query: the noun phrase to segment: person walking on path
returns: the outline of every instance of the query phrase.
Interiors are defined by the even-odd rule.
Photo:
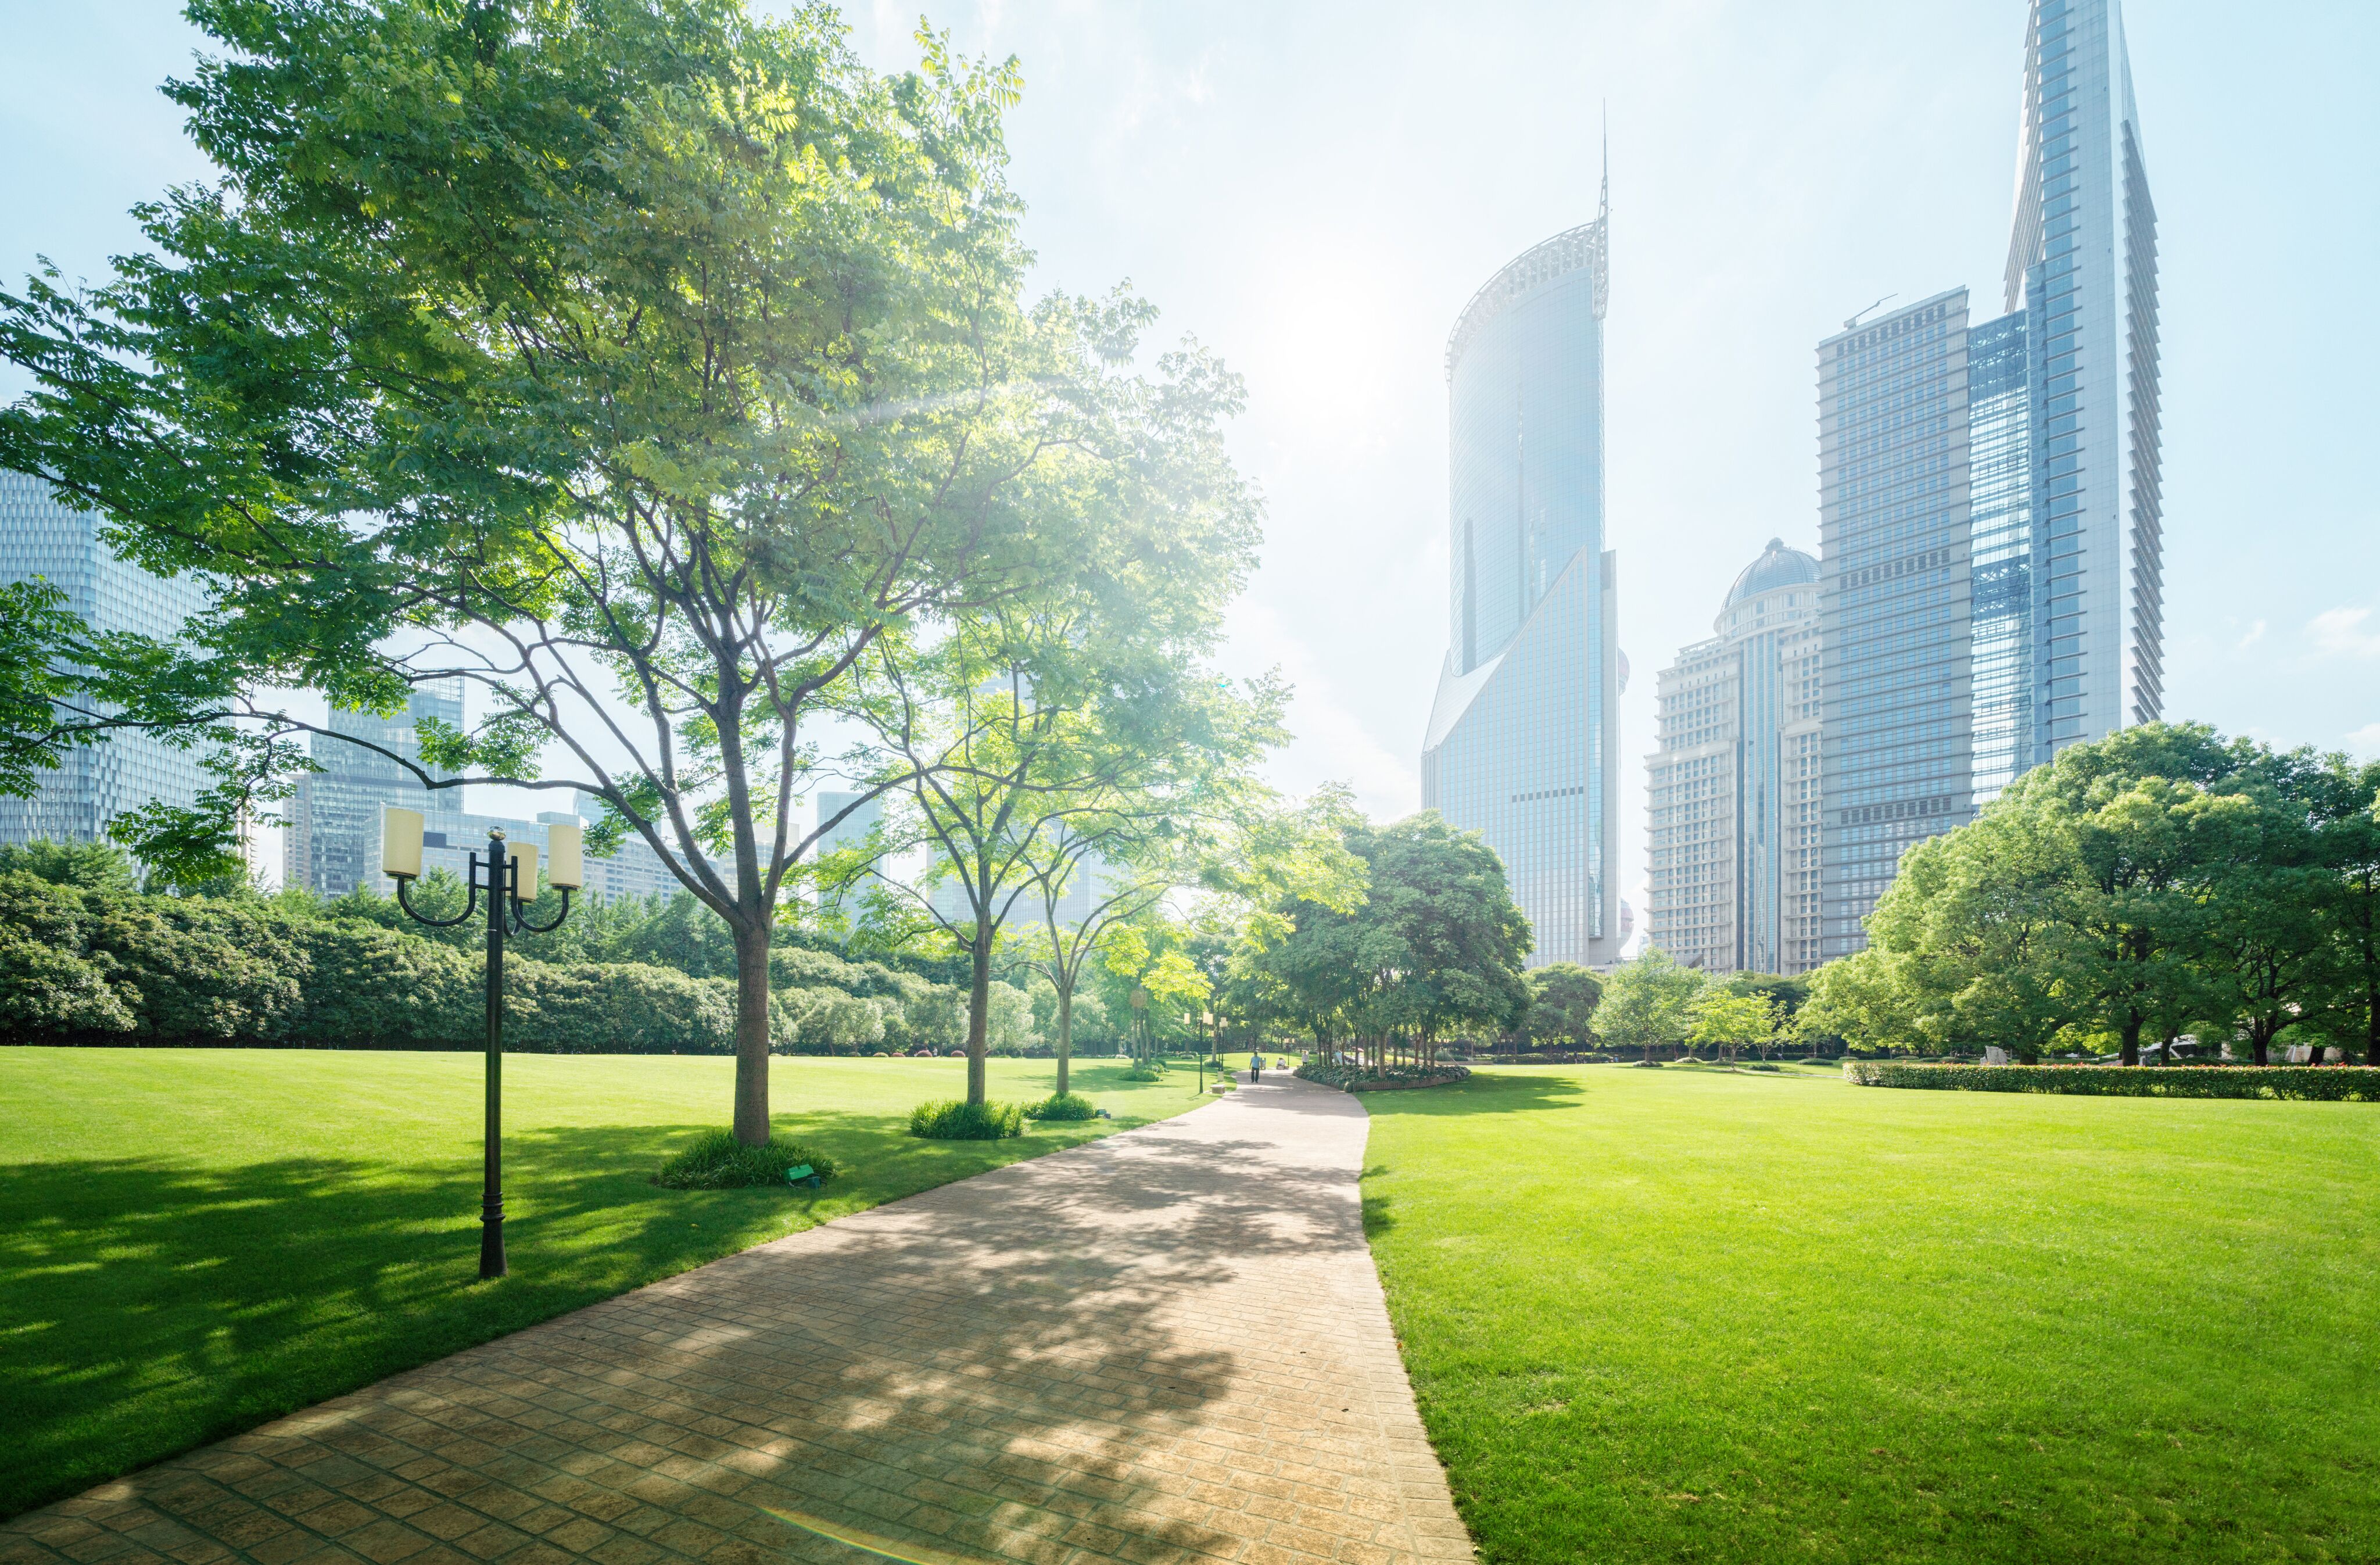
[[[1250,1080],[1252,1086],[1260,1081],[1262,1060],[1260,1054],[1252,1052],[1249,1058]]]

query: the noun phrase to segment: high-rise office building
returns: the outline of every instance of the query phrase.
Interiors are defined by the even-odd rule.
[[[1972,800],[1966,291],[1959,288],[1825,340],[1820,352],[1823,737],[1822,955],[1839,956],[1864,944],[1863,920],[1890,880],[1906,845],[1968,819]]]
[[[387,717],[334,707],[327,724],[332,734],[313,735],[309,753],[320,770],[302,776],[285,807],[284,884],[332,899],[362,886],[379,893],[387,892],[380,873],[383,806],[395,805],[420,811],[436,847],[461,841],[466,830],[461,789],[429,790],[402,762],[419,761],[419,723],[433,718],[459,730],[463,721],[463,685],[458,676],[413,687],[406,711]]]
[[[65,594],[65,606],[95,633],[128,633],[171,640],[208,601],[204,587],[192,577],[163,579],[117,558],[100,537],[101,516],[62,504],[42,480],[30,475],[0,470],[0,583],[43,578]],[[180,749],[147,734],[117,731],[95,745],[71,749],[30,797],[0,796],[0,843],[37,839],[96,840],[115,818],[153,801],[189,806],[208,782],[200,749]]]
[[[1957,825],[2058,749],[2162,715],[2162,506],[2155,231],[2118,0],[2032,0],[2027,25],[2016,204],[2001,316],[1970,326],[1963,288],[1833,335],[1820,345],[1825,738],[1824,955],[1841,955],[1864,944],[1863,923],[1909,843]]]
[[[434,820],[425,817],[423,872],[442,869],[466,882],[471,875],[470,854],[486,852],[490,828],[503,829],[507,843],[528,843],[539,847],[542,866],[549,843],[549,829],[555,824],[589,825],[601,817],[600,806],[587,795],[578,794],[577,811],[545,811],[529,819],[448,810]],[[578,895],[587,902],[608,902],[622,896],[673,895],[685,888],[648,844],[631,831],[613,853],[601,856],[589,852],[583,865],[585,880]],[[381,839],[375,836],[369,849],[370,870],[363,883],[383,894],[393,894],[393,887],[381,869]],[[392,798],[385,802],[419,809],[420,800]]]
[[[2036,763],[2067,746],[2162,715],[2162,577],[2160,378],[2155,230],[2119,0],[2033,0],[2027,30],[2017,207],[2005,280],[2005,309],[2024,311],[2029,381]]]
[[[1456,826],[1478,831],[1501,857],[1514,899],[1535,926],[1534,962],[1609,963],[1619,958],[1617,815],[1621,662],[1616,643],[1616,557],[1604,548],[1603,327],[1608,299],[1608,181],[1598,219],[1549,238],[1510,262],[1482,287],[1459,316],[1447,348],[1451,434],[1450,642],[1421,755],[1422,801]]]
[[[1659,746],[1648,757],[1649,941],[1682,963],[1712,971],[1803,972],[1819,961],[1819,830],[1820,691],[1817,559],[1775,540],[1738,576],[1714,625],[1715,637],[1682,649],[1675,664],[1658,674]]]

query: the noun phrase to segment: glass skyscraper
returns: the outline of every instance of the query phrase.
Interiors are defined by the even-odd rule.
[[[2005,309],[2025,312],[2031,424],[2036,762],[2067,745],[2160,717],[2162,710],[2162,585],[2160,381],[2155,232],[2119,0],[2033,0],[2027,33],[2017,207],[2005,280]]]
[[[1618,699],[1621,676],[1615,637],[1615,557],[1604,549],[1603,324],[1608,298],[1608,186],[1598,219],[1545,240],[1502,268],[1472,299],[1452,328],[1447,354],[1451,436],[1450,643],[1421,756],[1423,802],[1458,827],[1478,830],[1503,860],[1513,897],[1536,928],[1535,963],[1617,961],[1621,938],[1617,891]]]
[[[128,633],[171,640],[209,601],[205,586],[190,576],[164,580],[117,558],[100,537],[101,516],[63,505],[40,478],[0,470],[0,582],[43,578],[65,593],[65,606],[95,633]],[[99,839],[114,818],[152,801],[189,806],[208,782],[201,749],[179,749],[151,735],[127,731],[68,752],[59,767],[44,775],[32,797],[0,796],[0,842]]]
[[[1682,963],[1711,971],[1802,972],[1818,964],[1819,922],[1820,659],[1817,560],[1774,539],[1760,556],[1739,575],[1716,622],[1714,638],[1682,648],[1674,665],[1658,675],[1659,746],[1647,758],[1649,940]]]
[[[2159,717],[2162,710],[2161,461],[2155,228],[2118,0],[2034,0],[2028,18],[2016,207],[2001,316],[1970,327],[1963,288],[1828,338],[1820,346],[1824,663],[1824,954],[1839,956],[1864,945],[1863,923],[1909,843],[1953,827],[2061,747]]]
[[[1822,740],[1821,955],[1839,956],[1864,943],[1862,921],[1891,878],[1904,847],[1967,819],[1972,799],[1966,291],[1959,288],[1828,338],[1820,345],[1823,735]]]
[[[383,806],[396,805],[423,813],[426,843],[438,849],[467,842],[462,789],[430,790],[399,761],[419,761],[418,722],[433,718],[460,730],[463,721],[463,681],[457,676],[413,687],[405,712],[389,717],[334,708],[329,718],[330,735],[313,735],[310,757],[321,770],[301,778],[285,811],[285,885],[335,899],[360,885],[384,895],[389,889],[380,876]]]

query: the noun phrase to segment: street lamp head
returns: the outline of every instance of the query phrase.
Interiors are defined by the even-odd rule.
[[[548,863],[546,880],[549,886],[557,889],[581,889],[584,885],[583,828],[575,824],[555,823],[549,827],[547,836]]]
[[[383,809],[382,868],[385,875],[402,881],[419,877],[421,871],[424,839],[424,817],[419,811],[391,806]]]
[[[515,874],[511,883],[511,893],[519,901],[525,903],[535,901],[537,894],[539,848],[533,842],[516,842],[506,844],[506,852]]]

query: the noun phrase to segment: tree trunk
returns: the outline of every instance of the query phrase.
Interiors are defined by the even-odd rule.
[[[2128,1016],[2120,1032],[2121,1064],[2128,1067],[2138,1066],[2142,1021],[2138,1014]],[[2263,1063],[2261,1044],[2259,1046],[2259,1063]]]
[[[2367,992],[2367,1045],[2365,1064],[2380,1068],[2380,988]]]
[[[2269,1064],[2270,1037],[2260,1025],[2251,1023],[2249,1033],[2252,1062],[2259,1068]]]
[[[967,1044],[967,1103],[981,1106],[987,1099],[986,1065],[988,1037],[990,933],[987,921],[979,916],[971,952],[971,964]]]
[[[1072,987],[1071,982],[1058,989],[1058,1025],[1056,1086],[1057,1095],[1064,1097],[1070,1089],[1071,1026],[1071,1000]]]
[[[765,1146],[770,1139],[770,921],[765,918],[734,932],[737,974],[736,1047],[734,1133],[740,1144],[755,1146]]]

